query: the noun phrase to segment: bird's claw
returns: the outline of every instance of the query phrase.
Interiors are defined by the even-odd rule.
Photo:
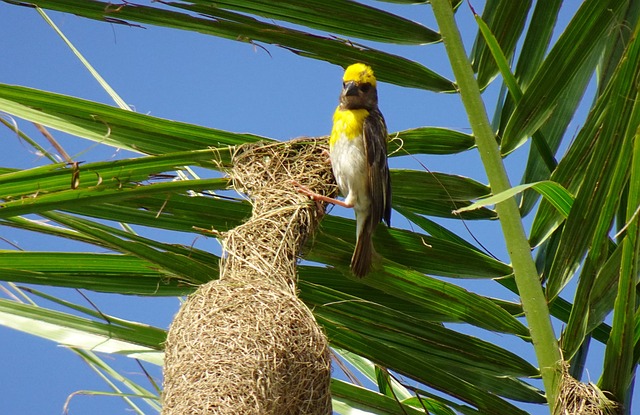
[[[323,202],[337,205],[342,206],[347,208],[351,208],[354,206],[349,205],[342,201],[337,199],[322,195],[313,191],[307,187],[294,180],[290,181],[294,186],[298,188],[298,192],[304,194],[312,199],[317,202]]]

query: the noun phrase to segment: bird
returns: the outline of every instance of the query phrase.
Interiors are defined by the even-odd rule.
[[[356,218],[356,244],[351,261],[351,270],[356,277],[363,277],[370,271],[374,252],[372,241],[373,231],[383,219],[390,227],[391,205],[391,187],[387,156],[387,127],[383,116],[378,107],[377,84],[372,67],[362,63],[356,63],[347,67],[344,73],[342,89],[339,99],[339,103],[333,115],[333,126],[329,141],[332,170],[340,191],[344,198],[344,205],[354,209]]]
[[[385,120],[378,107],[377,84],[372,68],[364,63],[356,63],[347,67],[344,73],[342,88],[339,98],[339,103],[333,115],[333,125],[329,141],[329,155],[335,180],[345,201],[339,205],[354,209],[356,218],[356,244],[352,257],[350,267],[353,274],[357,277],[364,277],[369,273],[375,251],[372,242],[373,232],[382,220],[390,227],[391,207],[391,182],[387,159],[387,142],[388,136]]]
[[[356,218],[356,245],[351,259],[350,268],[354,276],[362,278],[370,272],[375,251],[372,242],[373,233],[378,224],[383,221],[390,227],[391,207],[391,182],[387,159],[387,129],[385,120],[378,107],[377,84],[372,68],[364,63],[356,63],[347,67],[344,73],[339,102],[333,116],[333,125],[329,141],[329,158],[338,187],[344,201],[316,193],[296,182],[299,191],[317,201],[322,201],[354,209]]]

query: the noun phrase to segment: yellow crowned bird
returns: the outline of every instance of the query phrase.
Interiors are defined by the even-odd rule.
[[[332,167],[340,192],[345,198],[344,202],[339,204],[354,209],[357,223],[357,242],[351,261],[351,270],[356,277],[363,277],[370,271],[374,250],[372,242],[372,235],[377,225],[383,220],[390,226],[391,206],[391,191],[390,178],[387,160],[387,130],[384,118],[378,108],[378,102],[375,77],[371,67],[358,62],[348,67],[343,75],[343,86],[338,105],[333,117],[333,126],[330,138],[330,156]]]

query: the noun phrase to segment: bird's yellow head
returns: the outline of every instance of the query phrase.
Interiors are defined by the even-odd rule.
[[[373,71],[371,67],[365,64],[361,63],[357,63],[351,65],[346,69],[343,77],[343,81],[346,82],[352,81],[361,84],[368,83],[372,86],[376,87],[376,79],[374,75]]]
[[[345,71],[343,78],[343,88],[340,97],[340,104],[339,109],[346,110],[364,109],[371,110],[377,107],[377,99],[376,80],[372,68],[362,63],[357,63],[349,66]]]

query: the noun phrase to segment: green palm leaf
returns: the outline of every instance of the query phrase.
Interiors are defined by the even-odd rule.
[[[304,263],[299,266],[299,293],[342,356],[376,385],[373,390],[332,379],[334,410],[345,414],[360,410],[378,414],[525,414],[519,402],[542,403],[554,396],[553,368],[522,359],[522,349],[537,351],[539,362],[554,356],[558,349],[540,356],[540,344],[551,350],[558,339],[541,337],[533,321],[553,316],[566,323],[562,334],[564,358],[572,360],[572,374],[580,376],[590,337],[607,345],[601,386],[630,409],[630,390],[638,356],[637,260],[638,256],[638,151],[640,52],[637,0],[583,2],[561,35],[556,29],[562,2],[514,2],[497,0],[486,3],[471,58],[477,79],[469,71],[472,87],[487,91],[500,70],[511,94],[497,99],[493,131],[489,129],[482,101],[466,107],[475,136],[444,127],[418,126],[390,134],[389,153],[401,166],[403,155],[457,158],[459,153],[478,148],[483,158],[493,151],[498,163],[533,137],[521,185],[499,191],[491,165],[487,169],[488,184],[453,173],[392,169],[393,201],[401,227],[379,226],[373,240],[381,261],[364,280],[353,279],[348,269],[355,239],[355,221],[330,213],[305,247]],[[0,251],[0,281],[140,296],[184,296],[219,275],[217,254],[174,242],[174,236],[213,238],[243,222],[251,214],[251,205],[221,174],[231,165],[234,146],[271,139],[154,117],[71,96],[20,86],[0,84],[0,112],[80,138],[129,152],[119,160],[82,162],[78,160],[20,169],[0,166],[0,226],[83,243],[84,252]],[[456,84],[431,69],[435,62],[408,59],[415,50],[431,59],[432,43],[441,41],[440,33],[386,10],[382,4],[363,5],[349,0],[270,1],[262,0],[220,1],[194,0],[145,5],[80,0],[3,2],[60,11],[95,20],[131,26],[146,25],[193,32],[265,47],[280,47],[299,55],[343,66],[360,61],[373,65],[380,81],[404,87],[467,96],[469,83]],[[7,285],[26,299],[38,297],[53,303],[51,309],[0,298],[0,324],[77,349],[92,368],[118,377],[88,350],[117,354],[162,365],[164,330],[104,314],[39,291]],[[487,254],[459,226],[479,226],[506,216],[498,207],[522,192],[521,212],[536,210],[529,240],[537,258],[538,275],[522,231],[523,256],[502,260]],[[599,68],[596,98],[585,122],[574,139],[567,126],[576,115],[595,70]],[[532,287],[547,291],[536,300],[542,305],[531,313],[530,291],[522,290],[522,257],[532,270]],[[490,292],[505,287],[515,294],[504,299],[480,293],[475,284]],[[450,13],[450,1],[432,0],[435,16],[442,23],[442,9]],[[450,62],[459,80],[460,68],[469,69],[465,53]],[[440,23],[447,51],[456,31]],[[133,393],[153,400],[153,393],[129,383]],[[527,379],[542,376],[547,390],[539,391]],[[575,294],[565,289],[573,277],[578,281]],[[532,188],[545,195],[539,207]],[[3,124],[27,138],[6,120]],[[487,232],[479,241],[497,237]],[[603,322],[613,312],[611,327]]]

